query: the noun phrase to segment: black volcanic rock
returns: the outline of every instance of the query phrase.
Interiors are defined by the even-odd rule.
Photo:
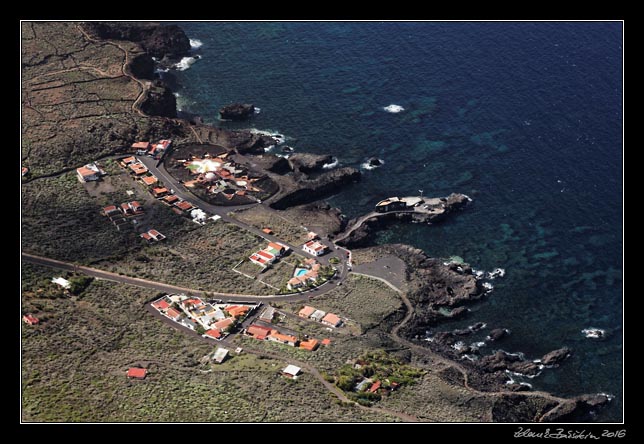
[[[541,362],[545,365],[556,365],[566,359],[571,354],[571,350],[567,347],[563,347],[563,348],[552,351],[548,353],[541,358]]]
[[[222,119],[229,120],[238,121],[245,120],[252,116],[255,112],[255,108],[253,104],[243,104],[237,103],[224,106],[219,111],[220,116]]]
[[[510,364],[507,369],[513,372],[528,376],[534,376],[538,374],[540,370],[539,365],[533,362],[529,361],[522,361],[516,362]]]
[[[154,85],[150,88],[146,98],[141,105],[141,110],[145,113],[152,116],[170,117],[173,118],[177,116],[176,105],[176,98],[172,92],[160,81],[155,81]]]
[[[488,336],[489,340],[496,341],[497,341],[505,337],[508,333],[506,329],[498,328],[496,329],[491,330]]]
[[[345,167],[343,168],[333,169],[321,174],[314,179],[302,178],[297,181],[297,186],[287,190],[282,190],[282,195],[269,205],[275,209],[285,209],[289,207],[312,202],[331,195],[339,191],[348,184],[359,181],[361,177],[361,173],[353,167]]]
[[[502,351],[497,351],[496,353],[489,355],[483,357],[479,362],[480,368],[487,372],[493,372],[506,370],[512,364],[521,361],[520,357],[514,355],[510,355]]]
[[[333,159],[331,155],[322,155],[307,153],[298,153],[291,155],[288,159],[293,170],[297,170],[303,173],[308,174],[313,172],[320,171],[325,164],[331,163]]]
[[[375,157],[370,157],[367,162],[369,166],[373,167],[377,167],[382,165],[383,163],[379,158]]]
[[[131,72],[135,77],[139,79],[143,79],[152,80],[154,77],[154,61],[150,55],[146,53],[142,53],[144,54],[139,54],[133,57],[129,64],[129,68]]]
[[[91,35],[102,39],[125,40],[139,43],[144,50],[152,57],[161,58],[167,57],[177,59],[190,53],[190,43],[188,38],[182,29],[176,25],[163,25],[151,23],[123,22],[84,22],[82,27]]]

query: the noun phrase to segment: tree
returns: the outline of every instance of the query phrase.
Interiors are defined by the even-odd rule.
[[[205,332],[205,330],[203,326],[199,324],[197,324],[197,326],[195,330],[199,335],[203,335]]]

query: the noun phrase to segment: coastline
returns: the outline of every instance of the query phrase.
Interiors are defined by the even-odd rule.
[[[214,138],[217,142],[224,141],[232,141],[238,145],[243,150],[247,149],[251,156],[253,151],[263,149],[265,144],[271,142],[260,138],[255,138],[243,131],[238,134],[206,125],[193,124],[187,120],[171,117],[171,112],[169,116],[160,116],[164,123],[171,123],[185,131],[190,139],[192,133],[199,143],[203,140],[201,136],[204,132],[208,134],[208,140],[212,143],[214,143],[210,135],[215,134]],[[424,306],[422,305],[428,303],[419,296],[415,305],[410,304],[406,307],[414,311],[407,313],[406,320],[416,319],[422,316],[424,323],[436,323],[441,317],[449,317],[456,316],[453,314],[446,316],[439,311],[442,306],[449,307],[453,310],[463,306],[461,304],[462,300],[468,301],[473,300],[482,294],[480,286],[476,280],[464,279],[466,282],[458,284],[457,290],[464,289],[457,297],[458,301],[448,300],[436,303],[426,312]],[[422,258],[422,252],[414,252],[413,247],[404,247],[397,253],[399,258],[406,260],[409,274],[416,274],[426,266],[431,270],[436,270],[442,265],[435,260],[426,257]],[[558,405],[556,407],[542,411],[539,419],[544,420],[564,420],[572,414],[572,409],[569,407],[559,409]],[[441,350],[441,355],[445,355],[450,361],[456,363],[455,368],[460,368],[461,362],[468,371],[477,373],[481,371],[468,361],[463,361],[459,362],[454,360],[453,351],[447,350]],[[476,381],[475,383],[495,391],[507,388],[505,382],[494,379],[486,378],[482,378],[484,381]],[[548,395],[534,392],[530,395],[523,393],[514,395],[511,389],[508,393],[508,399],[504,400],[511,404],[518,401],[516,397],[525,397],[528,399],[537,398],[543,395],[544,399],[548,399]],[[152,83],[149,84],[141,84],[144,89],[133,105],[137,106],[138,111],[143,112],[141,107],[146,101],[145,97],[139,101],[141,97],[148,96],[149,92],[145,90],[145,85],[149,88],[153,87]],[[448,270],[441,270],[449,274],[451,283],[457,275],[462,277],[468,274],[457,270],[458,266],[454,267],[450,266],[444,266]],[[291,196],[282,197],[288,203],[299,202],[301,198],[297,196],[304,194],[311,198],[310,188],[302,193]],[[566,400],[574,403],[581,411],[585,408],[579,399],[572,400]],[[467,372],[463,372],[464,386],[468,388],[472,388],[467,378]],[[395,337],[401,328],[398,326],[391,330]],[[557,416],[551,413],[559,410],[561,410],[562,415]],[[160,106],[167,111],[168,104],[164,102]],[[159,119],[159,116],[147,116],[152,119]],[[163,92],[160,97],[168,97],[167,93]],[[523,391],[525,388],[515,388],[519,391]],[[369,241],[365,241],[364,245],[369,245]],[[405,340],[407,344],[413,344],[406,339]],[[504,417],[500,414],[499,418],[501,421]],[[414,349],[421,346],[415,344]],[[421,288],[423,284],[418,284]],[[417,290],[418,294],[422,290]],[[556,399],[561,400],[564,398],[557,398]],[[292,205],[286,205],[287,208]],[[343,188],[341,184],[339,188]],[[580,402],[579,406],[576,405]]]

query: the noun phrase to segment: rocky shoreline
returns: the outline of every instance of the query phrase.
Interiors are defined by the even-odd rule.
[[[430,341],[425,341],[426,331],[434,329],[442,322],[466,315],[468,310],[465,304],[484,298],[489,291],[468,265],[443,261],[427,257],[422,251],[406,245],[387,245],[379,248],[406,261],[409,284],[408,296],[414,307],[412,319],[399,331],[402,336],[468,368],[469,386],[481,391],[508,391],[499,401],[493,415],[495,421],[565,421],[580,420],[610,401],[608,395],[585,395],[573,398],[559,408],[545,408],[549,404],[545,393],[540,407],[535,407],[534,396],[529,397],[522,393],[530,388],[525,385],[512,383],[510,373],[534,376],[546,366],[557,366],[573,352],[564,348],[547,353],[537,363],[521,356],[501,351],[482,357],[475,347],[458,344],[471,333],[486,328],[481,322],[475,323],[468,329],[436,332]],[[266,152],[267,147],[278,144],[275,139],[246,130],[230,131],[176,118],[176,99],[168,85],[154,75],[155,58],[167,67],[190,53],[189,39],[178,26],[146,25],[118,23],[83,23],[84,29],[94,38],[124,40],[137,43],[144,52],[130,60],[129,68],[134,77],[150,81],[140,108],[146,114],[163,118],[157,121],[157,131],[189,139],[187,127],[207,136],[208,142],[230,147],[246,160],[265,169],[278,184],[280,189],[270,200],[270,207],[281,210],[317,201],[340,191],[349,184],[360,180],[361,174],[357,169],[348,167],[326,170],[322,167],[332,161],[329,157],[304,154],[292,155],[288,160]],[[375,232],[397,222],[435,223],[465,204],[462,195],[451,195],[445,200],[447,210],[439,216],[424,216],[413,213],[394,213],[368,220],[343,241],[344,245],[353,247],[370,245]],[[254,110],[246,106],[229,108],[232,114],[221,114],[236,119],[248,118]],[[501,341],[508,332],[500,326],[489,331],[489,341]],[[444,379],[460,385],[458,378],[446,372]],[[134,142],[138,134],[131,134],[129,142]]]

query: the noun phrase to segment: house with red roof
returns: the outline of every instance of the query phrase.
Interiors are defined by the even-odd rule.
[[[298,316],[305,318],[309,318],[311,314],[312,314],[315,312],[315,308],[309,306],[305,306],[298,312]]]
[[[147,374],[147,369],[143,368],[137,368],[133,367],[135,368],[129,368],[127,372],[127,376],[128,378],[137,379],[141,379],[139,380],[145,379],[145,378]]]
[[[234,323],[234,319],[232,318],[227,318],[220,321],[215,322],[213,325],[214,328],[223,331]]]
[[[152,236],[150,236],[147,232],[143,232],[145,233],[141,233],[140,236],[142,238],[148,242],[154,241],[153,240]]]
[[[100,175],[99,171],[91,168],[90,169],[87,165],[76,169],[77,175],[79,181],[85,183],[83,182],[95,181],[99,179]]]
[[[143,206],[137,201],[131,201],[133,202],[129,202],[128,204],[131,209],[135,214],[139,214],[144,212]]]
[[[142,164],[138,162],[136,162],[128,165],[129,168],[138,176],[147,173],[148,171],[147,167],[146,167]]]
[[[249,311],[250,307],[246,306],[230,306],[225,308],[225,312],[226,310],[232,317],[236,318],[240,317],[244,315]]]
[[[247,334],[251,335],[257,339],[265,339],[271,333],[271,329],[266,327],[255,324],[251,324],[246,330]]]
[[[299,347],[300,348],[310,351],[315,351],[319,346],[319,341],[316,339],[311,339],[313,338],[304,341],[301,341]]]
[[[257,264],[263,267],[265,267],[271,264],[276,260],[276,256],[269,252],[265,250],[261,250],[252,254],[249,258],[252,262]]]
[[[166,236],[162,234],[156,230],[154,229],[152,229],[147,232],[154,240],[159,241],[166,239]]]
[[[141,180],[145,185],[150,186],[151,186],[157,183],[158,181],[158,180],[155,175],[152,175],[144,177]]]
[[[271,330],[270,335],[266,337],[269,341],[276,342],[288,345],[294,347],[298,345],[299,341],[295,336],[280,333],[278,330]]]
[[[39,319],[30,314],[27,314],[23,316],[23,321],[29,325],[36,325],[40,323]]]
[[[136,157],[132,156],[130,156],[128,157],[122,158],[121,161],[120,161],[123,166],[126,166],[137,161]]]
[[[319,256],[325,253],[327,248],[324,244],[316,240],[312,240],[305,243],[302,247],[304,251],[315,256]]]
[[[376,382],[372,384],[370,388],[368,390],[369,393],[376,393],[379,388],[380,390],[381,385],[381,381],[379,380],[376,381]]]
[[[121,205],[120,203],[120,208],[121,212],[125,215],[129,215],[134,213],[133,212],[131,208],[128,204],[129,203],[122,203]]]
[[[165,298],[162,298],[150,304],[159,311],[165,311],[171,306]]]
[[[104,215],[110,217],[110,216],[119,215],[121,214],[118,208],[114,205],[109,205],[111,206],[104,207],[102,211]]]
[[[322,340],[321,344],[325,346],[329,346],[331,344],[331,340],[328,338],[326,338]]]
[[[165,202],[165,203],[171,205],[179,200],[178,196],[170,194],[171,195],[167,195],[161,199]]]
[[[262,233],[263,232],[266,234],[271,235],[273,234],[273,230],[270,228],[266,227],[262,229]]]
[[[217,329],[210,329],[206,331],[203,336],[206,337],[208,337],[214,339],[220,339],[222,336],[221,332]]]
[[[322,318],[321,322],[326,325],[336,328],[342,324],[342,320],[336,315],[332,313],[328,313]]]
[[[137,142],[136,142],[131,145],[131,148],[141,154],[143,154],[148,151],[148,150],[150,146],[150,142],[146,142],[141,141]]]
[[[155,198],[158,198],[166,195],[170,192],[169,191],[167,188],[163,187],[156,187],[152,189],[152,193]]]
[[[174,308],[169,308],[166,312],[166,316],[167,316],[171,319],[175,320],[179,318],[180,317],[182,313],[176,309]]]
[[[183,200],[175,204],[175,206],[181,210],[184,211],[189,211],[195,207],[190,203],[190,202]]]

